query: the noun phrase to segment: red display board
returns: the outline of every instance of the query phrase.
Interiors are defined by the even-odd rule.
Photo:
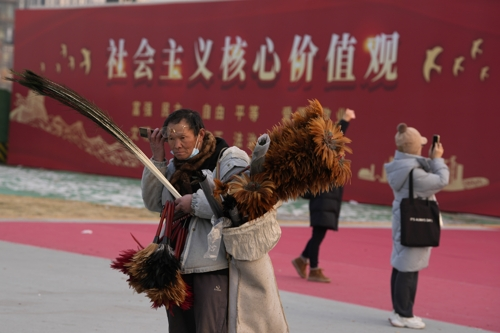
[[[16,12],[14,69],[29,69],[70,87],[108,112],[117,124],[149,155],[149,144],[138,135],[138,126],[160,127],[168,113],[184,106],[200,112],[208,129],[229,143],[243,148],[296,110],[308,104],[308,99],[318,99],[334,120],[339,107],[355,109],[357,116],[346,134],[352,139],[352,182],[345,187],[345,200],[390,205],[393,199],[382,166],[391,159],[395,151],[394,137],[398,123],[405,122],[431,140],[432,134],[440,134],[451,173],[450,183],[438,196],[441,208],[448,211],[500,216],[500,176],[496,169],[498,159],[492,149],[499,138],[497,127],[500,78],[499,62],[500,56],[500,4],[493,1],[422,1],[416,2],[387,1],[293,1],[279,2],[247,1],[145,5],[138,4],[81,8],[22,10]],[[86,118],[52,100],[35,95],[19,85],[13,85],[8,164],[137,178],[141,176],[142,164],[110,136]]]

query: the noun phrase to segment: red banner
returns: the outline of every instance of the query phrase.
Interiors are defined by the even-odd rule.
[[[352,182],[345,187],[345,200],[390,205],[393,197],[383,170],[383,163],[391,159],[395,151],[394,137],[399,121],[415,127],[430,140],[433,134],[440,134],[451,173],[450,184],[438,196],[442,210],[500,216],[500,174],[495,170],[496,159],[489,149],[499,139],[495,113],[499,103],[500,72],[498,66],[500,55],[500,4],[486,0],[462,3],[454,1],[422,1],[417,4],[387,0],[383,1],[266,2],[250,1],[146,5],[142,4],[84,8],[20,10],[16,13],[14,66],[16,70],[30,69],[75,90],[109,113],[118,125],[149,155],[149,146],[138,134],[138,126],[160,127],[168,113],[184,106],[200,112],[208,129],[232,145],[244,147],[315,97],[333,118],[340,107],[355,109],[357,115],[346,135],[352,139]],[[8,164],[140,178],[143,166],[116,141],[90,121],[56,102],[33,94],[23,87],[13,85]]]

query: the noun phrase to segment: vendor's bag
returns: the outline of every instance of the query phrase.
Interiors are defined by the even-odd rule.
[[[272,263],[268,253],[277,243],[281,235],[281,229],[276,218],[277,212],[275,208],[255,220],[249,221],[239,227],[223,228],[223,239],[229,258],[229,294],[228,333],[289,333],[289,328],[281,301]]]

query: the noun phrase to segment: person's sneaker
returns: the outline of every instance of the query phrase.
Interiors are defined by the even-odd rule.
[[[425,324],[420,317],[415,316],[410,318],[401,317],[398,313],[393,312],[389,318],[389,322],[390,322],[392,326],[399,327],[401,328],[404,327],[416,329],[423,329],[425,326]]]
[[[400,327],[400,328],[404,327],[404,325],[401,320],[401,317],[396,313],[394,311],[388,319],[391,325],[395,327]]]
[[[331,279],[325,276],[321,268],[313,268],[315,269],[310,269],[308,280],[308,281],[317,282],[322,282],[327,283],[331,282]]]
[[[400,317],[402,324],[403,322],[404,327],[415,329],[421,329],[425,328],[425,324],[422,320],[421,318],[417,317],[406,318],[404,317]]]
[[[308,264],[301,258],[303,257],[299,257],[293,260],[292,259],[292,263],[300,277],[305,279],[307,276],[307,268]]]

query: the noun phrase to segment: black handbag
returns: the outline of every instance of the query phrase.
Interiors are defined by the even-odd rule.
[[[400,204],[401,226],[401,244],[410,247],[435,247],[439,246],[440,236],[440,212],[436,201],[425,199],[414,198],[413,191],[413,168],[409,175],[409,198],[404,198]]]

